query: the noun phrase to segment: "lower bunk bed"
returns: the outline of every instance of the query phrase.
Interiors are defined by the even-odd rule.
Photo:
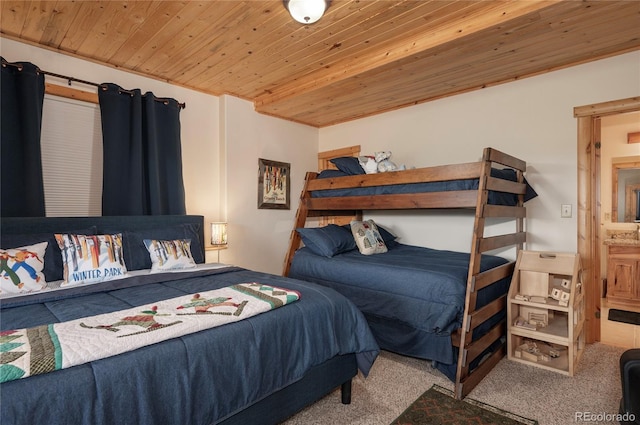
[[[26,274],[21,276],[23,286],[13,288],[8,270],[2,268],[1,328],[4,350],[0,367],[0,423],[95,424],[277,424],[340,386],[343,404],[350,401],[350,381],[359,371],[366,376],[380,350],[361,312],[343,296],[329,288],[307,282],[219,264],[204,264],[203,216],[154,216],[142,217],[2,218],[0,244],[9,266],[19,251],[35,253],[29,265],[35,268],[39,278],[29,283]],[[105,262],[111,260],[126,265],[126,276],[111,280],[65,284],[70,275],[95,277],[98,272],[72,272],[87,259],[85,248],[100,254],[98,263],[103,275],[108,274]],[[188,241],[171,245],[164,263],[170,268],[159,267],[147,246],[159,247],[144,241]],[[69,240],[78,241],[77,251],[59,250],[54,234],[70,235]],[[171,259],[191,257],[193,264],[186,260],[180,268]],[[104,248],[112,258],[102,258]],[[35,283],[41,284],[39,291],[32,288]],[[44,261],[39,271],[36,262]]]
[[[455,383],[458,349],[453,344],[463,321],[469,260],[469,253],[440,250],[402,244],[386,239],[387,252],[374,255],[363,255],[356,249],[334,255],[330,258],[315,253],[306,246],[296,252],[289,273],[290,277],[320,284],[334,289],[349,298],[364,314],[381,349],[432,361],[434,366]],[[479,309],[506,295],[510,282],[510,275],[493,284],[478,291],[476,305]],[[505,309],[500,309],[488,320],[474,330],[473,341],[477,340],[494,326],[504,324],[506,313]],[[509,260],[496,256],[486,256],[482,257],[481,272],[506,264]],[[480,356],[469,368],[472,372],[484,357]],[[497,345],[492,345],[485,350],[485,355],[490,354]],[[345,238],[352,236],[345,228]],[[303,239],[314,238],[308,234]]]
[[[306,280],[330,287],[347,296],[364,314],[381,348],[401,354],[430,360],[455,383],[454,397],[461,399],[468,394],[506,353],[506,298],[515,262],[491,254],[495,250],[522,249],[526,239],[524,201],[537,196],[524,179],[526,162],[491,148],[484,149],[482,160],[477,162],[368,174],[358,168],[359,146],[319,153],[319,168],[327,170],[330,162],[339,168],[307,174],[282,275]],[[371,220],[363,220],[364,211],[395,210],[401,209],[467,209],[474,214],[471,249],[468,253],[437,250],[398,243],[394,236]],[[492,236],[485,235],[485,222],[492,219],[515,224],[512,232]],[[372,255],[353,241],[360,236],[352,231],[354,223],[361,234],[369,234],[369,248],[378,244],[385,248]],[[321,217],[321,227],[307,227],[307,219]]]

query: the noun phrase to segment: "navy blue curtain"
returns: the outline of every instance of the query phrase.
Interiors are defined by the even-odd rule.
[[[125,90],[113,83],[104,83],[98,91],[101,114],[104,153],[102,211],[102,215],[177,215],[186,214],[182,167],[179,112],[181,107],[175,99],[159,99],[149,92],[142,94],[140,90]]]
[[[45,217],[45,205],[40,140],[44,94],[45,90],[44,76],[34,64],[26,62],[10,63],[1,57],[2,64],[1,68],[0,141],[0,215],[4,217]]]

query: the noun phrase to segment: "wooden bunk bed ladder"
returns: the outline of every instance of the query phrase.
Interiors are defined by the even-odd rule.
[[[458,347],[458,361],[454,392],[456,398],[462,399],[469,393],[506,353],[506,319],[496,324],[479,339],[472,341],[472,335],[474,330],[497,313],[506,309],[507,294],[476,310],[477,292],[482,288],[495,284],[502,279],[512,276],[515,265],[515,261],[481,272],[480,270],[482,254],[488,251],[505,247],[515,246],[517,252],[522,249],[526,239],[524,228],[524,219],[526,211],[523,205],[524,200],[523,173],[526,169],[526,162],[487,147],[484,151],[478,190],[465,303],[465,312],[462,327],[452,335],[453,344]],[[515,218],[515,229],[513,233],[490,237],[484,237],[486,218]],[[489,191],[498,191],[518,194],[517,206],[499,206],[487,204]],[[517,182],[512,182],[490,176],[493,162],[516,169]],[[484,354],[486,350],[497,342],[501,345],[479,363],[474,369],[470,371],[470,364]]]

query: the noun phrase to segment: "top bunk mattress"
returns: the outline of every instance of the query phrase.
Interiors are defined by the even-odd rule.
[[[310,193],[313,198],[343,197],[352,196],[368,196],[435,192],[473,190],[477,190],[479,186],[479,179],[466,179],[443,181],[388,185],[382,186],[360,187],[337,189],[317,190]],[[494,205],[500,205],[513,206],[517,205],[518,199],[517,195],[505,192],[489,191],[488,198],[488,203]],[[516,181],[516,172],[512,169],[500,169],[492,168],[491,172],[491,176],[511,181]],[[341,177],[351,175],[341,170],[324,170],[318,174],[318,179]],[[524,198],[525,202],[537,196],[538,195],[525,179],[526,191]]]

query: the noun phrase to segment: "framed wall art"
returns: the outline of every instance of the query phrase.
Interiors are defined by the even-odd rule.
[[[282,162],[268,160],[259,158],[258,187],[258,209],[290,209],[290,164]]]

